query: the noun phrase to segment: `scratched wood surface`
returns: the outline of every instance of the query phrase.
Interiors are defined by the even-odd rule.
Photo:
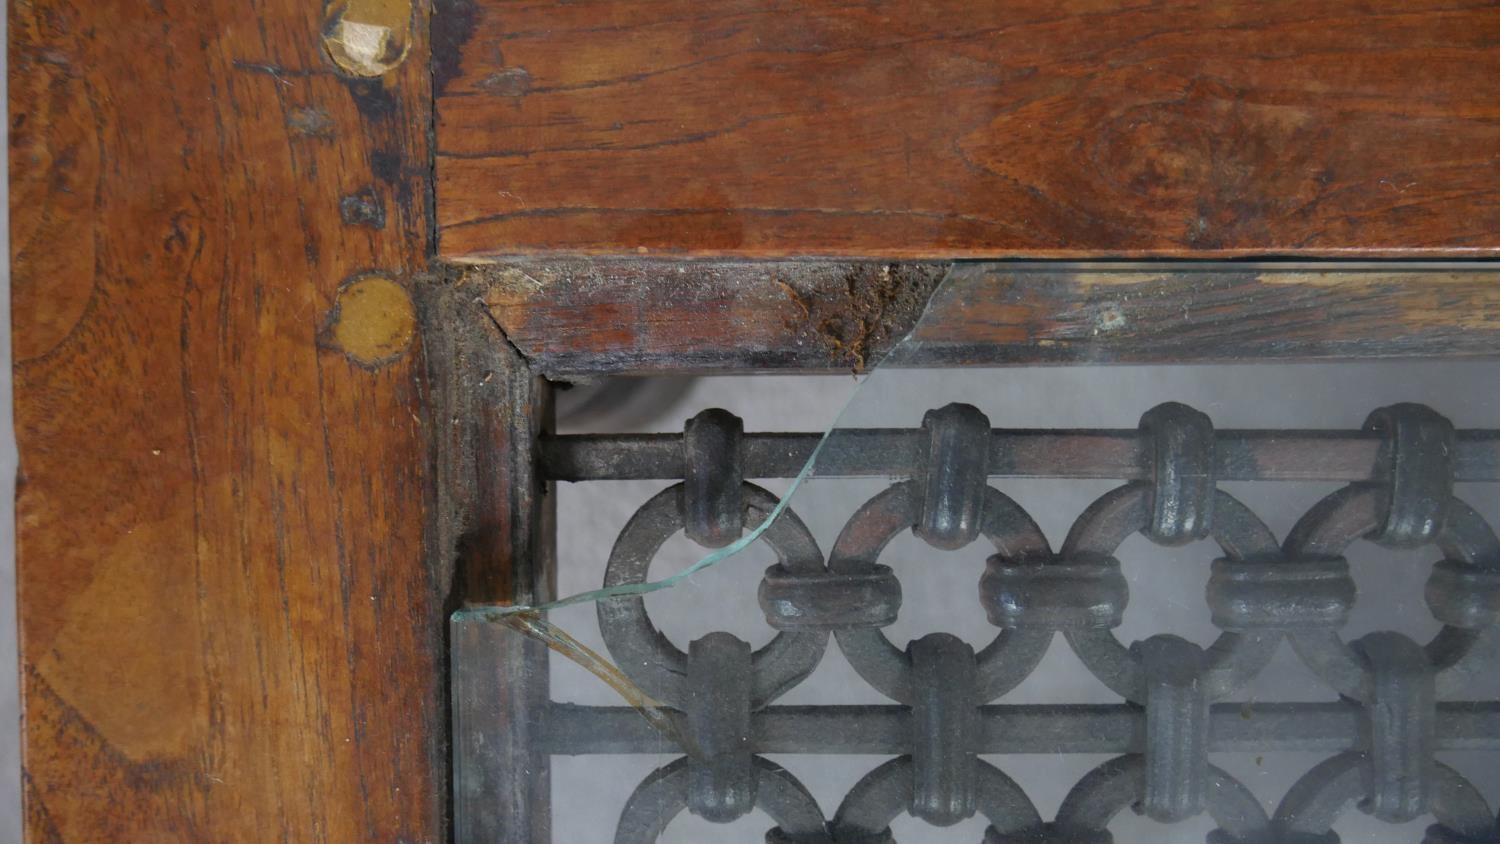
[[[444,841],[443,574],[424,565],[427,446],[419,349],[408,289],[430,243],[424,182],[430,96],[424,14],[397,15],[411,30],[355,58],[395,69],[365,80],[341,76],[325,54],[321,33],[359,48],[315,1],[25,0],[10,5],[10,87],[16,421],[20,447],[19,578],[24,708],[25,822],[28,841],[107,842]]]
[[[1228,0],[1196,3],[916,0],[854,4],[830,0],[539,0],[517,3],[450,1],[440,5],[437,189],[441,255],[456,259],[555,252],[897,258],[1289,254],[1331,256],[1495,255],[1500,248],[1500,8],[1487,0]]]
[[[908,334],[913,339],[892,362],[905,366],[1067,363],[1224,362],[1266,360],[1495,357],[1500,354],[1500,270],[1397,270],[1224,268],[1136,265],[1110,269],[1062,268],[1045,265],[908,263],[548,260],[466,268],[467,283],[482,288],[488,309],[511,343],[545,375],[564,378],[601,372],[632,374],[720,371],[865,370],[882,361]]]

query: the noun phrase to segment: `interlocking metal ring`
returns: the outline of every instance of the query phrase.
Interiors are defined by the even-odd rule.
[[[653,844],[673,819],[688,807],[688,760],[682,757],[652,772],[635,790],[628,799],[617,826],[614,844]],[[755,807],[763,811],[777,823],[776,831],[786,838],[797,841],[811,841],[826,834],[825,821],[817,802],[802,784],[784,768],[759,757],[754,758],[757,782]]]
[[[640,595],[610,597],[597,603],[598,622],[608,649],[623,672],[646,693],[669,706],[686,710],[686,655],[653,625]],[[645,582],[652,561],[664,543],[683,528],[683,484],[677,484],[653,497],[634,514],[620,534],[612,550],[603,581],[606,587]],[[751,706],[758,709],[807,677],[819,663],[827,644],[826,631],[781,632],[752,655],[753,675]],[[776,552],[779,565],[796,572],[823,572],[823,556],[811,532],[789,508],[760,536]],[[743,490],[746,526],[759,525],[775,508],[779,500],[764,488],[747,483]]]
[[[1088,834],[1106,830],[1109,823],[1120,811],[1136,805],[1143,797],[1146,781],[1146,765],[1143,755],[1131,754],[1114,758],[1097,767],[1077,783],[1060,806],[1054,826],[1060,830],[1077,831],[1079,839],[1088,840]],[[1215,840],[1226,842],[1260,842],[1265,840],[1270,823],[1258,799],[1240,782],[1221,769],[1209,766],[1206,810],[1219,827]]]
[[[922,490],[911,481],[895,484],[863,504],[842,530],[831,552],[828,568],[834,572],[864,573],[875,570],[880,553],[893,538],[918,524],[923,500]],[[1045,653],[1053,634],[1051,630],[1004,629],[977,656],[979,702],[989,701],[1005,693],[1029,675]],[[911,669],[908,657],[878,629],[848,629],[834,631],[839,645],[853,667],[867,682],[893,700],[910,705],[914,701],[910,686]],[[1015,560],[1050,559],[1050,548],[1042,531],[1018,504],[992,487],[986,487],[979,532],[990,541],[999,555]]]
[[[1455,430],[1450,421],[1429,407],[1409,402],[1376,409],[1366,420],[1365,430],[1382,435],[1383,440],[1377,461],[1377,470],[1383,481],[1372,486],[1378,494],[1379,524],[1371,537],[1391,547],[1418,547],[1433,541],[1442,530],[1455,479]]]
[[[1147,530],[1152,514],[1153,490],[1149,483],[1134,482],[1113,490],[1094,502],[1075,523],[1060,553],[1061,557],[1112,556],[1126,537]],[[1210,700],[1221,698],[1254,677],[1272,658],[1281,634],[1269,631],[1249,633],[1224,632],[1205,652],[1204,690]],[[1137,659],[1111,630],[1073,630],[1064,631],[1065,638],[1086,666],[1108,687],[1128,700],[1144,704],[1146,691],[1145,675]],[[1215,492],[1212,537],[1232,559],[1273,558],[1281,553],[1271,530],[1243,504],[1223,491]]]
[[[1353,484],[1331,494],[1311,509],[1290,532],[1285,545],[1290,556],[1340,556],[1357,538],[1374,538],[1383,525],[1382,495],[1377,487],[1367,484]],[[1436,690],[1439,697],[1461,696],[1471,684],[1472,674],[1483,669],[1484,660],[1500,651],[1500,631],[1493,627],[1469,629],[1446,625],[1424,648],[1436,672]],[[1338,693],[1361,702],[1369,699],[1370,683],[1365,664],[1334,629],[1293,632],[1288,638],[1303,661]],[[1442,529],[1434,541],[1448,560],[1490,571],[1500,570],[1500,540],[1481,516],[1460,499],[1450,498]]]
[[[1212,421],[1203,413],[1180,403],[1168,402],[1155,406],[1141,417],[1139,427],[1150,445],[1152,506],[1145,532],[1158,544],[1176,547],[1211,535],[1215,503],[1217,462],[1215,433]]]
[[[830,826],[833,839],[839,843],[848,840],[893,841],[889,832],[890,822],[907,810],[914,797],[914,762],[908,755],[886,761],[861,779],[850,791],[838,809]],[[1001,834],[1039,828],[1042,821],[1037,810],[1020,786],[998,769],[986,762],[977,759],[972,762],[975,767],[975,806],[977,813],[989,821],[991,830]]]
[[[1285,841],[1322,841],[1337,844],[1338,838],[1331,828],[1348,806],[1367,797],[1369,759],[1365,753],[1347,752],[1333,757],[1317,765],[1295,783],[1287,793],[1274,816],[1272,824]],[[1479,791],[1457,771],[1440,763],[1435,763],[1435,770],[1430,811],[1442,826],[1475,842],[1490,840],[1495,835],[1496,823],[1489,806]]]

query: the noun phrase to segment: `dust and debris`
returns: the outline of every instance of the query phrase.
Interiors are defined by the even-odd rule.
[[[477,83],[477,87],[485,93],[498,96],[519,97],[523,96],[530,91],[532,83],[530,73],[523,67],[508,67],[486,77]]]
[[[812,310],[806,298],[793,287],[789,284],[782,280],[776,278],[775,282],[783,291],[786,295],[799,309],[804,320],[811,320],[812,316]]]
[[[1095,318],[1095,333],[1115,331],[1123,328],[1128,324],[1124,311],[1119,303],[1110,303],[1102,306]]]
[[[345,225],[354,225],[365,226],[376,229],[384,229],[386,222],[386,213],[382,198],[373,186],[365,186],[351,194],[341,197],[339,205],[341,218]]]
[[[514,266],[506,266],[487,275],[494,285],[503,289],[523,291],[527,293],[536,293],[545,287],[545,282],[520,267]]]
[[[293,134],[326,139],[331,139],[334,135],[335,124],[326,110],[316,107],[293,107],[287,114],[286,124]]]
[[[813,284],[811,289],[802,289],[783,278],[774,280],[796,309],[795,316],[788,316],[788,327],[810,332],[827,350],[830,361],[858,372],[866,371],[915,326],[946,268],[942,266],[883,263],[838,267],[843,276],[833,284]]]

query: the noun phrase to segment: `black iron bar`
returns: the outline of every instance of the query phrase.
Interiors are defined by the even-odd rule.
[[[1284,431],[1224,430],[1217,433],[1217,478],[1222,481],[1310,481],[1351,482],[1375,479],[1380,436],[1360,431]],[[1145,479],[1151,476],[1147,443],[1136,430],[1053,430],[995,429],[990,437],[990,476],[1072,479]],[[680,434],[564,435],[545,438],[540,446],[543,470],[548,479],[560,481],[679,479],[686,473]],[[821,477],[902,476],[919,472],[928,437],[922,429],[841,429],[834,432],[820,454],[815,474]],[[796,477],[817,446],[818,433],[762,433],[743,436],[745,477],[762,479]],[[1457,482],[1500,481],[1500,431],[1457,431],[1455,465]]]
[[[1124,704],[1096,705],[991,705],[981,707],[979,754],[1124,753],[1144,750],[1144,720],[1141,708]],[[752,742],[755,753],[808,754],[903,754],[912,751],[911,708],[897,705],[823,705],[819,706],[771,706],[753,715]],[[1229,702],[1212,706],[1209,749],[1216,752],[1340,751],[1360,749],[1360,706],[1341,702],[1253,704]],[[601,707],[556,703],[549,705],[541,739],[544,752],[556,755],[678,753],[680,749],[629,707]],[[1500,750],[1500,702],[1445,702],[1437,705],[1438,748],[1444,750]]]

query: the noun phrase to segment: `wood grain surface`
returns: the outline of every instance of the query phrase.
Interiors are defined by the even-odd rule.
[[[1500,5],[1486,0],[1230,0],[1190,3],[923,0],[849,4],[840,0],[541,0],[513,3],[449,0],[439,6],[437,208],[442,256],[458,259],[553,252],[881,258],[1296,255],[1474,256],[1500,253]]]
[[[401,33],[399,16],[382,50],[360,52],[364,65],[395,69],[366,79],[341,75],[322,43],[360,4],[299,1],[205,2],[182,0],[21,0],[10,5],[10,88],[16,416],[21,472],[18,510],[26,833],[29,842],[431,842],[446,841],[442,573],[426,566],[427,441],[421,358],[409,289],[430,244],[426,184],[430,100],[425,15],[419,8]]]
[[[1500,272],[1492,269],[1338,269],[1334,264],[1280,268],[1135,265],[1066,268],[1055,265],[905,263],[553,260],[467,268],[469,283],[484,285],[488,308],[511,342],[548,377],[565,378],[602,372],[626,374],[791,370],[864,371],[885,360],[907,334],[913,339],[892,362],[904,366],[1180,362],[1500,356]]]

